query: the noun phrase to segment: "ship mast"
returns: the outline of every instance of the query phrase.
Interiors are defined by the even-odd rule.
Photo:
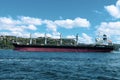
[[[76,45],[78,45],[78,39],[79,35],[77,33],[76,38]]]
[[[60,34],[60,45],[62,45],[62,34]]]
[[[30,40],[29,44],[32,44],[32,34],[30,34]]]
[[[45,39],[44,43],[46,46],[47,42],[47,36],[45,32]]]

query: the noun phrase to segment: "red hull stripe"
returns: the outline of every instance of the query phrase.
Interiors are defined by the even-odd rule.
[[[24,51],[37,52],[111,52],[113,50],[109,49],[76,49],[62,48],[37,48],[31,47],[33,48],[29,47],[24,47],[26,48],[22,47],[24,48],[21,47],[20,48],[16,48],[14,49],[20,51]]]

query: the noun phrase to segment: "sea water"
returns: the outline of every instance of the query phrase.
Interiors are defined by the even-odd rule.
[[[10,50],[0,50],[0,80],[120,80],[120,54],[119,52],[115,53],[75,53],[66,53],[56,52],[58,53],[52,52],[22,52]]]

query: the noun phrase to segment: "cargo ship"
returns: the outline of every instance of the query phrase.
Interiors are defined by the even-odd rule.
[[[105,35],[104,34],[102,39],[98,38],[96,38],[96,43],[92,44],[82,44],[77,42],[78,40],[78,36],[76,36],[76,41],[75,39],[76,43],[77,44],[71,45],[63,45],[62,43],[62,39],[60,39],[60,44],[58,45],[53,45],[47,44],[47,39],[46,37],[44,42],[46,43],[39,45],[41,44],[31,44],[32,41],[30,39],[30,44],[22,44],[17,42],[13,42],[14,50],[23,51],[38,52],[110,52],[114,50],[114,48],[111,42],[109,43],[105,43],[109,41],[107,41],[107,36]]]

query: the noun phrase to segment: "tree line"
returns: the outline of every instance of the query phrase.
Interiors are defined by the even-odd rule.
[[[19,42],[21,44],[30,44],[30,41],[31,39],[32,41],[32,43],[31,44],[36,45],[44,45],[45,43],[45,37],[31,38],[27,38],[12,36],[0,36],[0,49],[12,49],[15,47],[11,44],[13,44],[13,42]],[[47,44],[50,45],[61,45],[61,39],[52,39],[54,38],[47,37]],[[62,45],[72,45],[76,44],[76,41],[74,39],[70,39],[62,38]]]

